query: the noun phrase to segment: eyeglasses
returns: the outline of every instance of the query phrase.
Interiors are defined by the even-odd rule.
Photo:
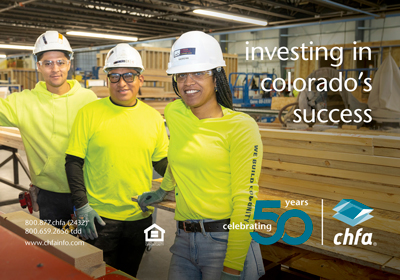
[[[107,76],[109,79],[111,83],[117,83],[120,81],[121,75],[123,79],[126,83],[133,83],[136,78],[136,77],[140,75],[141,74],[135,73],[127,72],[129,73],[118,74],[120,73],[109,73]]]
[[[54,61],[53,60],[49,60],[39,61],[38,63],[42,66],[49,69],[54,67],[55,63],[58,67],[62,68],[66,67],[69,63],[71,61],[67,60],[62,59]]]
[[[208,77],[212,76],[212,70],[208,70],[208,71],[197,72],[189,73],[185,73],[175,74],[174,77],[175,81],[179,83],[184,83],[189,75],[193,80],[198,81],[200,81],[205,79]]]

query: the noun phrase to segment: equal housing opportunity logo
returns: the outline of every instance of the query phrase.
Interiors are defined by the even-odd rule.
[[[353,227],[359,224],[372,218],[373,216],[369,214],[373,211],[373,209],[355,200],[351,199],[343,199],[332,209],[337,212],[333,217]],[[372,245],[376,246],[378,244],[376,242],[372,243],[372,238],[373,234],[365,232],[362,234],[363,228],[359,228],[356,232],[355,235],[350,232],[350,228],[346,228],[345,233],[337,233],[334,238],[334,245],[358,245],[360,240],[362,245]]]

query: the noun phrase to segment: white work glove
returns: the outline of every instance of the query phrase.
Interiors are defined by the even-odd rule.
[[[38,212],[39,210],[39,206],[37,202],[37,198],[39,190],[37,187],[31,184],[30,183],[29,191],[32,201],[32,203],[33,211]]]

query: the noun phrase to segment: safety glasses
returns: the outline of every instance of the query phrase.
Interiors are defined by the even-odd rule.
[[[177,83],[181,83],[185,82],[189,75],[193,80],[198,81],[200,81],[205,79],[208,77],[212,76],[212,70],[208,70],[206,71],[197,72],[189,73],[184,73],[176,74],[175,73],[174,78]]]
[[[39,61],[39,65],[46,67],[44,68],[49,68],[49,69],[54,67],[54,65],[56,65],[61,68],[66,68],[70,61],[69,60],[61,59],[59,60],[54,60],[56,61],[51,60],[47,60]]]
[[[109,79],[111,83],[117,83],[120,81],[121,75],[123,79],[126,83],[133,83],[136,78],[136,77],[140,75],[141,74],[135,73],[127,72],[129,73],[118,74],[120,73],[109,73],[107,76]]]

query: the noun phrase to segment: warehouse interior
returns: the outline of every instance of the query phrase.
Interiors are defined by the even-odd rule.
[[[281,200],[281,207],[269,211],[282,215],[286,210],[299,209],[307,213],[314,226],[311,237],[302,244],[290,245],[280,240],[274,244],[261,246],[265,275],[259,279],[400,279],[400,31],[400,2],[390,0],[258,0],[254,1],[232,0],[30,0],[22,1],[2,0],[0,6],[0,97],[4,98],[25,89],[32,89],[44,77],[37,71],[33,48],[38,36],[49,30],[57,31],[68,39],[74,53],[67,79],[75,79],[85,88],[92,90],[99,99],[110,97],[107,75],[103,71],[108,51],[120,43],[128,43],[140,53],[144,67],[144,83],[137,97],[163,115],[165,107],[179,97],[175,94],[170,76],[166,74],[172,46],[183,33],[195,30],[202,31],[214,37],[220,44],[226,64],[225,70],[232,94],[234,110],[249,114],[258,124],[263,145],[263,156],[258,200]],[[15,228],[10,213],[21,211],[30,216],[28,208],[22,209],[17,195],[29,189],[30,180],[25,149],[18,129],[0,126],[0,227]],[[169,249],[174,242],[176,227],[174,218],[175,200],[173,196],[159,203],[153,221],[165,231],[163,245],[148,244],[135,279],[126,275],[117,279],[168,280],[168,270],[172,254]],[[349,229],[355,236],[361,232],[373,235],[373,243],[366,245],[356,241],[342,247],[336,244],[339,232],[342,236],[349,227],[334,217],[338,203],[345,199],[357,201],[373,209],[373,218]],[[80,270],[75,252],[58,254],[42,245],[45,250],[92,277],[107,280],[113,272],[102,261]],[[23,252],[7,253],[11,248],[0,241],[0,279],[18,279],[18,272],[6,268],[24,262]],[[305,232],[305,223],[296,217],[285,224],[285,233],[298,238]],[[259,219],[261,223],[272,224],[272,230],[258,230],[259,236],[270,237],[277,231],[278,223]],[[317,90],[317,82],[308,91],[306,85],[312,79],[327,78],[325,91]],[[369,110],[370,114],[360,115],[361,123],[354,120],[355,110]],[[332,112],[346,109],[353,115],[346,118]],[[223,13],[218,17],[202,14],[203,10]],[[341,90],[332,89],[338,84],[328,84],[334,78],[343,86]],[[302,112],[303,121],[296,122],[296,110]],[[227,16],[242,17],[242,21],[231,20]],[[153,180],[162,177],[154,169]],[[321,91],[325,101],[316,101]],[[153,189],[161,184],[153,181]],[[279,48],[289,51],[279,54]],[[31,215],[38,219],[38,211]]]

